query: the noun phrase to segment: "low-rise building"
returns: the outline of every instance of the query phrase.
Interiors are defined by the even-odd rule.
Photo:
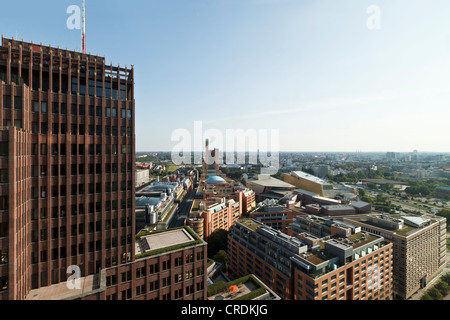
[[[65,282],[33,290],[27,296],[27,300],[74,300],[203,300],[207,300],[207,244],[187,227],[183,227],[145,234],[140,234],[135,243],[136,259],[134,261],[102,269],[99,273],[78,279],[79,287],[75,282],[69,285]]]

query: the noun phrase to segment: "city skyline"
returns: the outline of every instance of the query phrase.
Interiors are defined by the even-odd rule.
[[[425,152],[445,152],[450,129],[445,123],[450,115],[450,91],[447,87],[450,50],[450,23],[445,15],[450,4],[441,0],[403,4],[384,1],[353,1],[342,3],[330,1],[247,1],[179,1],[171,3],[165,1],[137,2],[132,5],[118,1],[86,1],[87,51],[106,57],[115,64],[136,66],[136,151],[171,151],[176,143],[170,139],[173,132],[181,128],[191,130],[195,121],[202,121],[205,129],[216,129],[224,133],[228,129],[279,129],[279,151],[306,152],[411,152],[415,149]],[[0,18],[0,28],[5,36],[81,50],[80,30],[69,30],[65,24],[70,16],[66,11],[71,4],[81,6],[81,1],[49,1],[44,11],[41,3],[5,3]],[[372,4],[379,8],[380,28],[373,30],[366,25],[372,14],[367,10]],[[21,15],[5,15],[16,6],[21,6]]]

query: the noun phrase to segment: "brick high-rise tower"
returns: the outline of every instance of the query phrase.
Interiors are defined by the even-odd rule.
[[[24,299],[31,290],[66,281],[68,266],[75,265],[80,267],[82,276],[96,274],[102,269],[133,261],[135,257],[135,223],[134,214],[135,174],[134,169],[135,157],[134,68],[107,65],[102,57],[19,41],[2,37],[0,54],[0,299]]]

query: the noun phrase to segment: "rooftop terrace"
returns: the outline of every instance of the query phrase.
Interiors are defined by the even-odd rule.
[[[428,225],[434,223],[439,219],[429,217],[425,218],[421,217],[413,217],[398,215],[393,215],[387,216],[383,219],[387,219],[386,221],[397,221],[401,219],[405,223],[397,223],[401,227],[398,229],[389,228],[389,226],[378,223],[375,219],[369,220],[371,216],[380,216],[378,215],[363,215],[359,216],[350,216],[345,218],[349,221],[353,221],[366,224],[374,227],[382,229],[401,236],[409,236],[421,230]],[[384,220],[382,219],[380,221]]]
[[[246,218],[242,218],[237,221],[238,222],[248,228],[254,231],[256,231],[259,227],[263,226],[263,223],[260,223],[255,220]]]
[[[147,256],[154,255],[169,251],[176,250],[189,246],[204,243],[189,227],[178,227],[171,229],[148,232],[141,233],[136,236],[135,247],[136,259],[138,259]]]

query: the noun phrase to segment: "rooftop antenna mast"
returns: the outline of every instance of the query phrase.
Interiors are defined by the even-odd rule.
[[[85,7],[85,0],[82,0],[82,51],[85,55],[86,51],[86,27],[85,22],[86,24]]]

